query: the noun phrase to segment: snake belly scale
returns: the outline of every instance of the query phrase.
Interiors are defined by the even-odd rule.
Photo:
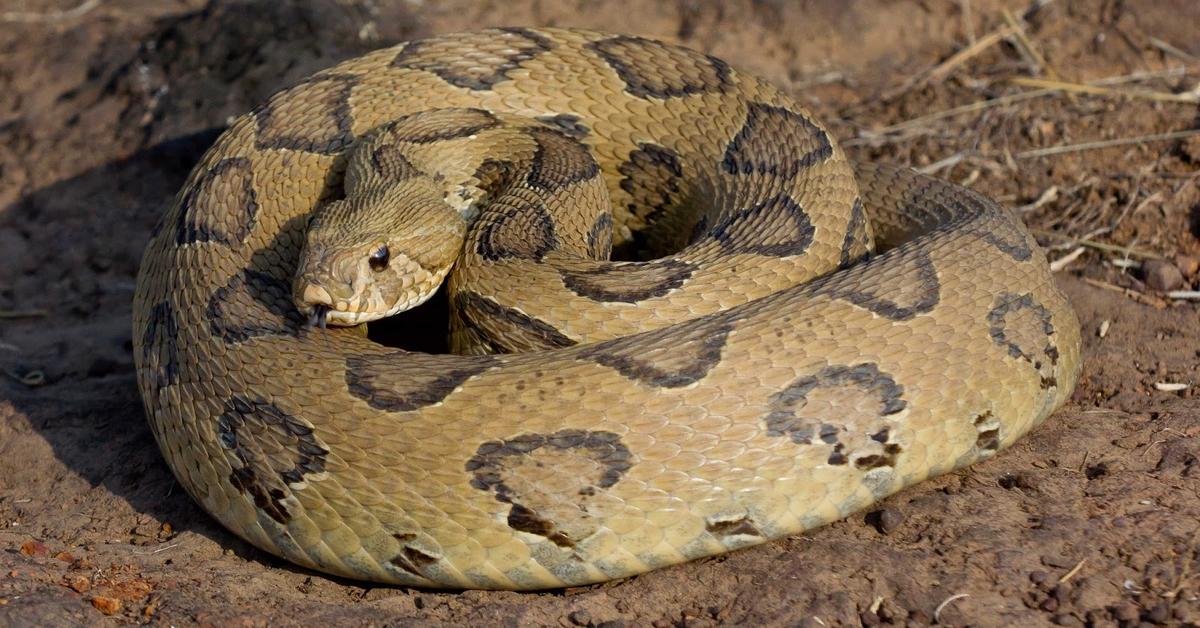
[[[707,55],[639,37],[572,30],[510,28],[417,40],[342,63],[292,86],[233,123],[203,158],[151,237],[138,279],[132,317],[138,378],[152,432],[176,477],[206,511],[248,542],[300,565],[359,579],[430,587],[540,589],[606,581],[792,534],[842,518],[906,486],[991,456],[1038,424],[1070,397],[1080,369],[1080,327],[1035,242],[1012,212],[971,191],[900,168],[850,164],[822,126],[782,92]],[[296,289],[312,216],[354,200],[359,167],[401,182],[417,170],[466,224],[461,256],[447,283],[455,302],[454,345],[468,355],[427,355],[379,345],[351,329],[311,327]],[[647,262],[606,262],[610,242],[619,250],[660,252]],[[433,177],[420,155],[457,156]],[[480,145],[505,150],[503,158],[476,154]],[[588,209],[583,217],[563,213],[574,204]]]

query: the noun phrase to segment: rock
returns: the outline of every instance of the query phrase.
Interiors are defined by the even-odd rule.
[[[1150,289],[1161,292],[1165,292],[1178,289],[1183,285],[1184,280],[1181,271],[1174,264],[1160,260],[1150,260],[1144,265],[1145,283]]]
[[[866,518],[868,523],[872,524],[881,534],[888,535],[895,531],[903,522],[905,518],[902,512],[893,508],[888,507],[869,513]]]

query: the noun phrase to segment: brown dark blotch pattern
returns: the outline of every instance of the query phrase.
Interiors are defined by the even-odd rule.
[[[566,336],[550,324],[511,308],[503,306],[488,298],[473,292],[460,292],[454,296],[455,310],[464,324],[481,332],[482,337],[491,340],[492,348],[504,352],[514,348],[529,350],[536,348],[561,348],[575,345],[576,341]]]
[[[568,136],[576,140],[581,140],[589,135],[591,131],[582,121],[581,117],[577,115],[568,113],[562,113],[554,115],[547,115],[535,116],[535,119],[554,128]]]
[[[830,158],[833,154],[832,143],[827,133],[806,116],[782,107],[760,103],[751,103],[743,126],[727,146],[722,163],[724,170],[730,175],[768,175],[789,179],[794,177],[801,171]]]
[[[998,215],[1004,217],[998,220],[972,221],[969,228],[980,238],[1014,260],[1023,262],[1031,259],[1033,252],[1029,235],[1014,216],[1005,208],[999,205],[995,201],[966,188],[947,183],[942,185],[953,186],[954,194],[936,194],[935,198],[948,206],[951,211],[964,216],[979,216]],[[924,198],[918,198],[913,201],[919,204],[929,202]]]
[[[471,485],[478,490],[494,493],[496,501],[511,504],[507,522],[513,529],[542,536],[561,547],[574,547],[576,541],[558,528],[555,523],[521,501],[530,497],[521,495],[506,482],[506,473],[511,471],[513,461],[533,455],[539,450],[570,451],[596,462],[602,469],[601,475],[580,491],[580,511],[586,513],[583,502],[600,490],[609,489],[617,483],[634,464],[634,456],[616,433],[575,429],[565,429],[551,434],[527,433],[503,440],[483,442],[465,465],[465,471],[472,475]]]
[[[526,203],[520,206],[501,197],[486,207],[476,222],[475,228],[479,230],[475,242],[475,251],[486,261],[498,261],[506,259],[523,259],[540,260],[548,253],[558,247],[559,243],[553,218],[543,203]]]
[[[515,183],[518,177],[518,166],[512,161],[487,158],[479,165],[473,175],[478,182],[479,188],[490,198],[494,197],[498,192],[507,188]]]
[[[179,213],[175,240],[178,245],[200,242],[217,242],[229,245],[241,244],[255,227],[259,207],[253,183],[253,173],[250,160],[243,157],[231,157],[220,161],[198,177],[183,196]]]
[[[399,147],[393,144],[384,144],[375,148],[371,153],[370,159],[372,168],[376,176],[388,183],[397,183],[421,175],[421,171],[412,164],[402,152]]]
[[[855,198],[851,211],[840,253],[839,268],[846,268],[858,260],[853,257],[854,249],[864,246],[869,253],[872,248],[871,243],[866,240],[866,214],[860,198]]]
[[[681,160],[674,151],[656,144],[644,142],[629,154],[628,159],[618,166],[618,171],[623,177],[619,185],[631,197],[627,207],[631,214],[638,217],[647,224],[653,224],[669,209],[680,203],[683,188],[683,169]]]
[[[612,68],[625,84],[625,91],[636,97],[665,99],[710,92],[723,92],[733,86],[732,70],[724,61],[684,47],[638,37],[622,35],[590,43],[586,47],[596,53]]]
[[[252,113],[257,123],[256,147],[261,150],[291,150],[328,155],[340,153],[354,142],[352,112],[349,100],[353,88],[358,82],[358,77],[333,73],[319,73],[276,94]],[[309,129],[304,135],[288,124],[293,119],[305,120]]]
[[[711,535],[720,537],[738,535],[755,536],[763,536],[763,534],[748,516],[743,516],[734,519],[710,521],[706,522],[706,529]]]
[[[936,269],[927,253],[912,249],[902,256],[894,256],[889,271],[893,277],[901,275],[914,278],[916,282],[902,285],[911,286],[911,291],[906,293],[895,288],[896,284],[881,281],[872,283],[869,290],[853,282],[845,282],[832,290],[835,295],[888,319],[898,321],[908,321],[919,315],[931,312],[941,300],[941,286]]]
[[[374,409],[389,412],[408,412],[439,403],[470,378],[483,372],[495,364],[495,358],[488,356],[457,356],[416,353],[399,350],[391,352],[346,357],[345,380],[350,394],[364,401]]]
[[[630,263],[604,263],[591,270],[579,270],[559,269],[564,285],[578,295],[599,302],[613,302],[636,303],[645,299],[663,296],[679,287],[692,276],[696,266],[679,260],[665,258],[648,262]]]
[[[406,572],[422,578],[426,577],[424,573],[425,568],[437,562],[439,558],[411,545],[416,539],[418,535],[411,533],[397,533],[392,535],[402,546],[401,551],[389,560],[390,564]]]
[[[499,119],[488,111],[477,108],[447,108],[420,112],[403,116],[387,126],[384,132],[386,137],[394,141],[415,144],[427,144],[465,138],[501,125]]]
[[[973,422],[978,432],[975,447],[982,452],[993,452],[999,449],[1001,442],[1001,427],[995,420],[991,411],[987,411],[974,418]]]
[[[408,43],[392,62],[391,67],[428,71],[454,86],[475,91],[486,91],[509,79],[508,74],[525,62],[554,48],[553,41],[534,31],[524,28],[503,28],[490,31],[495,37],[480,37],[476,34],[454,34]]]
[[[992,221],[988,228],[977,231],[978,235],[987,242],[1016,261],[1028,261],[1032,257],[1033,249],[1029,241],[1029,234],[1016,223],[1016,218],[1010,220]],[[1008,211],[1001,208],[1000,211]]]
[[[178,326],[172,305],[167,299],[152,306],[143,334],[142,343],[142,362],[155,371],[155,388],[160,389],[178,382],[179,368],[176,343],[178,331]]]
[[[833,464],[847,464],[848,456],[840,437],[842,428],[803,413],[813,392],[821,388],[855,388],[877,405],[877,415],[881,421],[904,410],[908,403],[903,399],[904,390],[891,375],[882,371],[874,363],[862,363],[851,366],[839,365],[827,366],[815,374],[798,378],[770,399],[770,410],[764,418],[768,436],[777,437],[788,436],[794,443],[809,445],[820,442],[833,447],[828,463]],[[871,439],[884,444],[884,454],[864,456],[856,461],[856,466],[864,470],[881,466],[894,466],[894,457],[900,453],[899,445],[888,443],[890,431],[885,427],[872,435]]]
[[[240,343],[252,338],[270,335],[296,336],[303,333],[305,320],[293,305],[291,287],[289,283],[269,274],[245,268],[241,273],[235,275],[223,286],[214,291],[207,304],[206,314],[212,334],[229,343]]]
[[[217,423],[217,434],[220,442],[241,463],[230,472],[229,481],[238,491],[251,497],[258,508],[280,524],[286,524],[291,518],[283,502],[291,493],[291,485],[303,482],[309,475],[323,472],[328,451],[316,438],[310,425],[267,401],[234,396],[227,400]]]
[[[815,228],[807,213],[797,202],[785,194],[780,194],[725,216],[708,233],[729,252],[777,256],[803,255],[813,243]]]
[[[702,380],[719,361],[733,324],[720,315],[710,318],[694,320],[662,330],[654,342],[648,343],[640,336],[620,338],[584,347],[577,356],[581,359],[588,360],[613,369],[630,380],[655,388],[677,388]]]
[[[597,217],[589,231],[587,241],[587,252],[589,257],[596,260],[609,260],[612,248],[613,218],[611,212],[606,211]]]
[[[989,333],[993,342],[1006,350],[1009,356],[1027,361],[1040,373],[1042,389],[1047,389],[1057,385],[1056,379],[1053,375],[1059,359],[1059,352],[1052,339],[1055,330],[1050,311],[1027,293],[1019,295],[1011,293],[1001,293],[988,315]],[[1036,329],[1014,330],[1010,328],[1009,317],[1025,310],[1035,318]],[[1022,346],[1015,336],[1019,334],[1029,334],[1047,339],[1042,347]]]
[[[534,189],[546,192],[552,192],[593,178],[600,174],[600,166],[585,145],[561,131],[555,129],[535,127],[527,130],[528,135],[537,143],[535,153],[531,161],[526,181]]]

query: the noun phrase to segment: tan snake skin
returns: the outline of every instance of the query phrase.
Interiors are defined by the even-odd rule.
[[[419,40],[350,60],[291,87],[236,121],[205,156],[152,236],[140,271],[133,311],[138,378],[151,428],[177,479],[207,511],[248,542],[303,566],[359,579],[433,587],[537,589],[598,582],[755,544],[835,521],[911,484],[991,456],[1046,418],[1070,396],[1080,371],[1079,326],[1034,240],[1011,212],[968,190],[902,169],[850,165],[824,129],[781,92],[708,56],[651,40],[581,31],[513,28]],[[343,208],[358,203],[357,176],[444,199],[452,242],[465,242],[451,284],[455,346],[468,353],[532,349],[503,355],[425,355],[378,345],[351,329],[309,327],[304,291],[343,300],[338,283],[368,272],[361,254],[344,268],[322,254]],[[444,252],[390,239],[394,266],[425,273]],[[605,262],[610,239],[622,253],[679,251],[645,263]]]

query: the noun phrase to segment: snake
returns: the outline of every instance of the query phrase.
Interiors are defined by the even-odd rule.
[[[284,89],[230,124],[197,164],[149,237],[131,308],[137,379],[150,429],[175,477],[204,510],[243,540],[299,566],[354,579],[428,588],[537,590],[606,582],[800,533],[861,511],[903,488],[996,455],[1068,401],[1081,369],[1079,322],[1051,275],[1044,253],[1013,211],[969,189],[904,167],[851,162],[826,128],[785,92],[706,53],[642,37],[567,29],[513,27],[443,35],[404,43],[337,64]],[[450,306],[445,332],[452,353],[426,353],[378,342],[371,322],[417,306],[441,290]]]

